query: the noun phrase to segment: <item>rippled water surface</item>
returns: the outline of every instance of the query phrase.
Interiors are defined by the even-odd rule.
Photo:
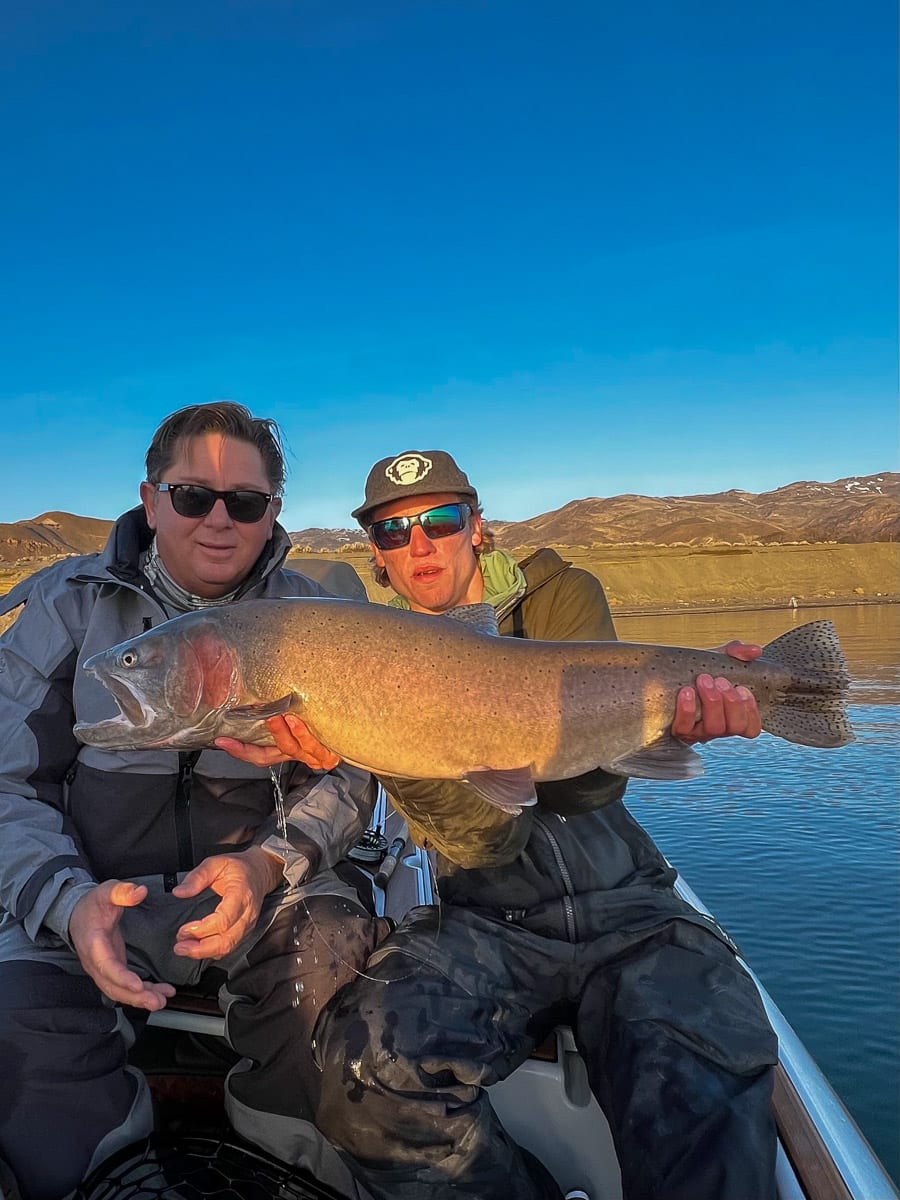
[[[675,783],[631,781],[626,803],[707,906],[716,914],[843,1100],[888,1170],[900,1181],[898,1082],[900,1075],[900,916],[898,909],[898,765],[900,741],[900,607],[887,605],[776,612],[617,618],[618,635],[625,640],[687,646],[718,646],[734,637],[762,643],[807,620],[829,617],[837,628],[852,677],[850,714],[857,742],[835,751],[796,746],[765,734],[753,743],[733,738],[701,749],[707,772],[701,780]]]

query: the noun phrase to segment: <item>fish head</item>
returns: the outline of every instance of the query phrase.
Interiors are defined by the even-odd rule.
[[[239,655],[213,622],[178,618],[93,656],[84,662],[83,669],[104,685],[120,709],[116,717],[91,723],[81,722],[74,725],[75,736],[86,745],[113,750],[166,747],[188,749],[212,745],[222,713],[234,705],[240,693]]]

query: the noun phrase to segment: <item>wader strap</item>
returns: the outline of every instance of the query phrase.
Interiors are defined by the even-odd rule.
[[[511,616],[512,616],[513,628],[510,636],[521,638],[525,638],[525,636],[521,605],[517,605],[513,610]]]

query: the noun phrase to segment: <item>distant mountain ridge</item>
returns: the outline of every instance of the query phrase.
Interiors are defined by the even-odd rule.
[[[489,522],[501,545],[516,546],[552,544],[575,545],[655,544],[699,546],[718,543],[738,545],[801,542],[861,543],[897,540],[900,521],[900,473],[848,477],[829,483],[801,481],[759,495],[738,490],[714,494],[677,497],[622,495],[606,499],[590,498],[571,502],[561,508],[523,522]]]
[[[858,543],[898,540],[900,529],[900,472],[884,472],[879,474],[847,477],[830,483],[799,481],[760,495],[738,490],[706,495],[655,497],[632,494],[574,500],[560,508],[524,521],[514,522],[485,518],[500,546],[509,548],[548,545],[587,546],[633,544],[675,545],[820,543],[825,542]],[[360,529],[308,529],[290,534],[294,545],[316,551],[338,551],[363,539]]]
[[[828,483],[802,480],[762,494],[734,490],[708,495],[657,497],[627,494],[607,498],[585,497],[525,521],[513,522],[486,518],[500,546],[511,548],[553,544],[575,546],[638,544],[672,545],[821,543],[825,542],[860,543],[898,540],[900,521],[900,472],[887,472],[865,476],[851,476]],[[9,564],[99,551],[106,541],[113,522],[53,510],[26,521],[0,524],[0,562]],[[309,528],[290,534],[293,544],[306,550],[336,552],[364,540],[362,530]]]

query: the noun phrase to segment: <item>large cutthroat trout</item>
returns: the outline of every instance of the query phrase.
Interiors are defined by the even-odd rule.
[[[714,651],[614,642],[549,642],[497,637],[493,608],[475,605],[442,618],[348,600],[298,598],[248,601],[182,615],[89,659],[83,667],[110,691],[121,712],[108,720],[75,726],[75,734],[85,744],[112,750],[165,747],[184,749],[209,747],[219,735],[259,744],[273,744],[264,719],[291,711],[303,719],[316,737],[342,759],[377,773],[431,779],[466,779],[490,802],[510,810],[534,802],[534,781],[571,778],[598,766],[616,774],[657,779],[686,779],[703,773],[702,758],[670,734],[678,690],[704,672],[748,686],[756,697],[764,730],[790,741],[816,747],[838,747],[854,740],[844,707],[848,675],[834,628],[828,620],[805,624],[769,643],[758,660],[746,663]]]

